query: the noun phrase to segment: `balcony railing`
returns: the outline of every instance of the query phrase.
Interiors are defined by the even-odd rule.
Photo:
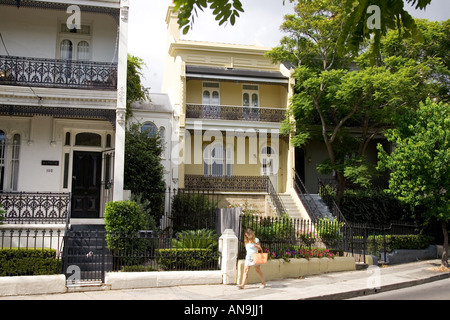
[[[221,177],[197,175],[185,175],[184,181],[186,189],[208,190],[221,191],[248,192],[267,192],[269,180],[267,176],[231,176],[229,177],[225,176]]]
[[[282,108],[271,108],[253,107],[235,106],[213,105],[191,104],[186,104],[186,118],[203,119],[211,119],[234,120],[252,121],[273,122],[280,122],[284,120],[286,110]]]
[[[7,192],[5,193],[0,193],[0,203],[5,211],[3,223],[10,224],[65,224],[68,216],[70,201],[70,193],[60,193],[24,192]]]
[[[84,61],[75,61],[51,59],[5,56],[0,56],[0,85],[32,86],[39,87],[62,88],[96,89],[107,90],[115,90],[117,86],[117,63],[94,62]]]

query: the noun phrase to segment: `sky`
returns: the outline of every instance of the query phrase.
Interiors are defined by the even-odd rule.
[[[245,12],[240,15],[233,27],[229,24],[219,26],[209,9],[199,13],[194,22],[193,29],[186,35],[181,34],[179,39],[250,45],[256,43],[269,47],[277,46],[284,35],[279,29],[285,14],[292,13],[294,5],[287,0],[283,6],[283,0],[241,0]],[[133,55],[142,58],[145,62],[143,83],[145,87],[149,87],[151,93],[159,93],[161,88],[166,42],[166,26],[165,19],[168,7],[173,0],[131,0],[129,15],[129,27],[128,52]],[[428,19],[434,21],[446,20],[450,18],[450,0],[433,0],[425,11],[415,9],[406,3],[405,7],[414,17]]]

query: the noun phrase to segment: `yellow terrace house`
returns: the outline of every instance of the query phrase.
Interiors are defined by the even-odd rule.
[[[179,187],[194,189],[213,190],[223,195],[223,204],[240,205],[247,203],[255,209],[268,215],[275,207],[277,211],[286,211],[281,200],[281,206],[276,206],[281,194],[290,199],[292,193],[297,198],[291,201],[300,202],[292,189],[294,158],[294,149],[289,142],[289,137],[280,135],[280,125],[284,118],[293,89],[293,80],[290,70],[282,64],[274,64],[264,55],[270,48],[254,45],[240,45],[180,40],[176,13],[170,5],[166,18],[168,29],[167,50],[162,91],[168,94],[179,114],[180,127],[179,150],[180,162],[178,168]]]

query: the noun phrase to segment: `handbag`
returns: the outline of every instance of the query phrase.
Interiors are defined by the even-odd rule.
[[[253,262],[256,264],[266,264],[267,262],[268,257],[268,253],[258,252],[259,253],[254,253],[252,256]]]

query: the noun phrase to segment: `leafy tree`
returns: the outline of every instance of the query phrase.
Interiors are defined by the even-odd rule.
[[[157,222],[163,214],[165,184],[163,179],[164,169],[160,160],[162,152],[160,137],[157,135],[149,136],[147,131],[141,132],[141,124],[131,124],[126,132],[125,143],[125,157],[124,184],[125,188],[130,190],[134,195],[141,195],[140,200],[142,202],[148,200],[150,204],[146,203],[144,210],[149,211]]]
[[[127,118],[132,115],[131,104],[136,101],[142,101],[146,99],[149,100],[149,95],[148,88],[146,88],[142,85],[141,78],[143,75],[142,70],[145,64],[141,58],[127,54],[127,84],[126,107],[126,114]]]
[[[393,118],[405,108],[416,105],[429,94],[427,81],[428,67],[413,60],[401,57],[387,57],[379,67],[368,64],[365,57],[355,60],[353,67],[350,58],[338,51],[339,28],[345,20],[344,4],[345,0],[326,1],[322,0],[299,0],[295,9],[296,15],[287,15],[281,28],[290,35],[282,40],[281,45],[267,54],[273,61],[282,61],[287,58],[297,66],[294,75],[296,79],[295,90],[291,105],[291,117],[285,120],[283,131],[295,134],[291,142],[296,146],[303,146],[313,137],[325,144],[329,158],[316,168],[323,174],[335,171],[338,181],[337,203],[339,204],[348,180],[367,186],[375,170],[365,159],[366,150],[370,142],[385,129],[392,125]],[[359,137],[349,131],[356,129],[360,132]]]
[[[339,49],[345,51],[350,50],[356,54],[365,41],[373,37],[374,44],[372,52],[374,55],[379,55],[379,46],[381,38],[390,30],[395,29],[402,38],[405,39],[412,37],[419,40],[421,36],[413,17],[405,10],[405,4],[403,0],[378,0],[374,3],[367,0],[346,0],[341,6],[346,18],[340,28]],[[175,10],[179,10],[179,17],[178,22],[185,35],[192,26],[194,22],[194,15],[197,16],[197,8],[201,11],[209,5],[213,9],[213,13],[220,26],[228,21],[233,25],[239,16],[239,13],[244,11],[241,1],[237,0],[174,0]],[[371,21],[374,11],[369,7],[375,4],[378,6],[380,15],[380,24],[379,28],[369,27],[368,21]],[[425,10],[432,0],[404,0],[408,5],[413,6],[417,9]],[[293,3],[296,0],[288,0]]]
[[[380,52],[379,46],[382,36],[386,35],[389,30],[396,30],[401,38],[406,39],[412,37],[417,40],[421,38],[421,34],[417,27],[414,19],[405,9],[405,1],[409,5],[415,5],[415,8],[423,10],[431,3],[431,0],[378,0],[375,2],[367,0],[346,0],[344,5],[346,17],[338,43],[341,50],[350,50],[357,55],[361,45],[372,37],[373,41],[372,52],[374,56],[378,56]],[[372,26],[371,22],[374,17],[374,14],[379,14],[380,26]],[[373,5],[377,5],[377,9],[373,9]],[[373,10],[378,10],[377,13]]]
[[[389,156],[379,144],[378,148],[380,161],[377,167],[381,170],[390,170],[389,192],[393,194],[400,200],[408,204],[413,208],[420,205],[426,208],[425,217],[428,221],[433,218],[441,222],[444,239],[444,253],[442,257],[442,265],[448,267],[448,237],[447,224],[450,219],[450,146],[449,140],[450,136],[450,105],[445,103],[434,103],[428,98],[425,103],[420,103],[420,108],[405,115],[394,129],[389,129],[386,135],[389,141],[395,143],[395,149]]]
[[[339,36],[344,17],[343,4],[343,0],[299,0],[294,9],[295,13],[291,14],[285,15],[283,23],[279,29],[288,35],[283,37],[280,42],[280,46],[274,48],[266,55],[274,61],[281,62],[288,61],[296,66],[307,65],[315,69],[322,70],[328,70],[349,61],[343,60],[345,54],[338,55],[337,48],[337,40]]]
[[[429,83],[434,87],[435,97],[441,101],[449,102],[450,90],[450,56],[448,52],[450,45],[450,20],[432,22],[425,19],[417,19],[416,24],[423,37],[422,41],[416,41],[412,38],[405,39],[395,30],[389,31],[380,41],[381,58],[396,56],[412,59],[423,64],[427,65],[430,69],[428,76]]]
[[[212,10],[216,20],[219,21],[219,26],[229,21],[233,26],[240,12],[244,12],[242,4],[239,0],[174,0],[175,7],[174,10],[179,10],[178,19],[178,23],[184,34],[188,33],[189,29],[192,28],[194,21],[194,15],[197,16],[197,9],[201,11],[209,6]]]

